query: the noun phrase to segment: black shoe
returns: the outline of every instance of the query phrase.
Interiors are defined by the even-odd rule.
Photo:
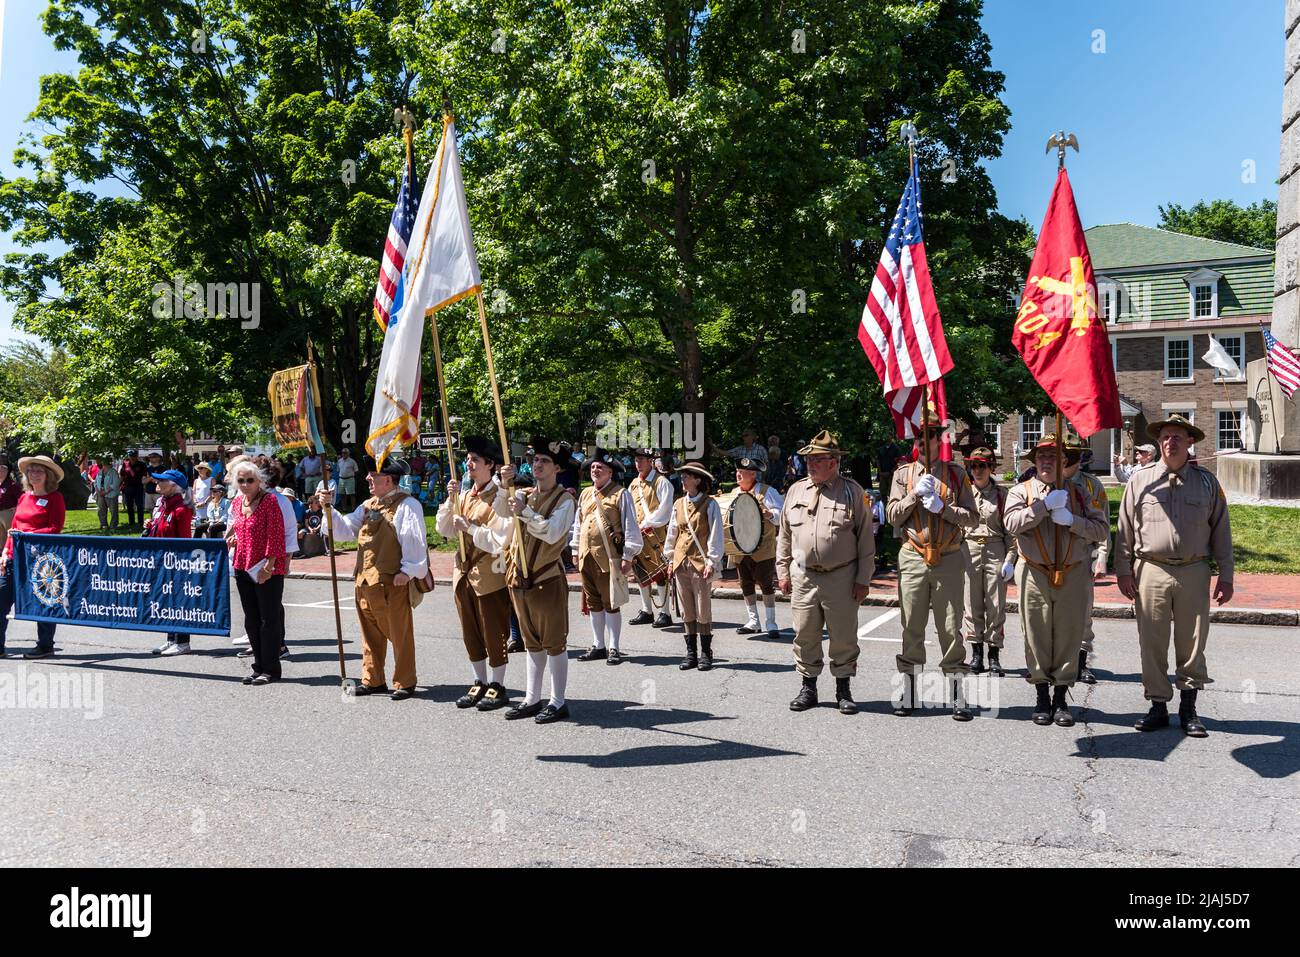
[[[508,706],[508,692],[501,684],[494,682],[487,686],[483,695],[476,705],[477,710],[485,712]]]
[[[965,701],[963,689],[963,681],[961,677],[953,677],[952,682],[953,703],[952,716],[954,720],[962,722],[973,720],[973,714]]]
[[[712,634],[702,634],[699,636],[700,646],[700,652],[698,669],[701,671],[709,671],[713,666],[713,660],[711,646],[712,638]]]
[[[245,685],[252,685],[254,678],[258,676],[254,674],[250,674],[241,679],[241,683]]]
[[[1134,727],[1138,730],[1143,732],[1152,731],[1168,726],[1169,722],[1168,710],[1165,702],[1153,701],[1150,709],[1144,717],[1135,723]]]
[[[466,694],[459,698],[455,703],[458,708],[465,709],[474,707],[482,700],[486,693],[488,686],[481,681],[477,680],[471,685]]]
[[[972,642],[972,659],[970,665],[970,672],[973,674],[979,674],[983,673],[985,669],[984,658],[984,646],[982,642]]]
[[[279,653],[279,658],[282,660],[288,660],[290,657],[290,651],[287,645],[282,644]]]
[[[390,690],[386,684],[382,684],[378,686],[368,686],[361,682],[357,682],[353,692],[354,696],[365,696],[372,695],[389,694]]]
[[[1002,667],[1000,661],[1000,647],[990,645],[988,651],[988,672],[993,676],[1000,677],[1005,676],[1005,672]]]
[[[779,629],[775,628],[769,628],[767,632],[768,637],[773,640],[781,640],[781,635]]]
[[[621,663],[627,658],[618,650],[620,649],[612,648],[608,650],[607,661],[607,665],[616,665]]]
[[[246,659],[254,657],[254,652],[249,648],[241,650],[237,653],[236,657],[242,659]]]
[[[540,701],[530,705],[518,705],[508,710],[504,716],[506,720],[515,720],[532,717],[536,717],[544,708],[544,703]]]
[[[1052,723],[1052,708],[1049,687],[1046,683],[1034,685],[1038,699],[1032,714],[1032,720],[1036,725],[1045,726]]]
[[[672,619],[670,615],[665,612],[661,612],[654,620],[652,627],[659,628],[670,627],[672,624]]]
[[[745,625],[740,626],[737,630],[737,634],[745,635],[758,634],[762,633],[762,629],[756,625],[752,627],[747,621]]]
[[[22,658],[28,660],[33,660],[46,658],[54,655],[56,651],[52,648],[44,649],[37,647],[30,651],[23,654]]]
[[[916,689],[915,676],[910,674],[904,674],[904,686],[902,690],[902,696],[899,701],[894,707],[893,712],[894,716],[909,716],[916,704]]]
[[[1095,675],[1089,668],[1087,664],[1088,654],[1087,650],[1081,649],[1079,657],[1078,676],[1078,681],[1087,684],[1095,684],[1097,680]]]
[[[816,678],[804,676],[802,680],[802,686],[796,697],[790,702],[789,707],[792,711],[801,712],[817,706],[818,702]]]
[[[585,652],[577,657],[577,660],[583,661],[600,660],[605,660],[608,656],[608,652],[606,648],[592,646]]]
[[[546,724],[567,719],[570,715],[569,710],[566,703],[557,708],[548,703],[534,719],[536,724]]]
[[[512,638],[508,641],[507,648],[507,654],[514,654],[523,653],[525,650],[525,645],[522,638]]]
[[[695,634],[689,634],[685,636],[686,650],[686,656],[679,665],[679,670],[688,670],[696,668],[698,664],[697,647],[697,640]]]
[[[858,713],[858,707],[851,696],[850,685],[850,678],[848,676],[836,678],[836,698],[838,710],[841,714],[850,715]]]
[[[254,676],[250,684],[257,686],[266,685],[278,680],[267,674],[259,674]]]
[[[650,624],[654,620],[652,615],[649,611],[643,610],[627,622],[628,625],[639,625]]]
[[[415,692],[415,688],[398,688],[393,690],[390,697],[394,701],[402,701],[411,698]]]
[[[1197,690],[1193,689],[1180,691],[1179,719],[1183,731],[1188,737],[1203,738],[1208,737],[1208,733],[1204,725],[1199,718],[1196,709]]]
[[[1075,720],[1070,711],[1066,702],[1067,687],[1063,686],[1056,686],[1053,692],[1052,707],[1054,724],[1060,727],[1069,727],[1074,725]]]

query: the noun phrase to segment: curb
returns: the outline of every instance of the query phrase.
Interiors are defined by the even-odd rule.
[[[1210,621],[1214,623],[1293,627],[1300,626],[1300,609],[1232,608],[1211,608]],[[1127,604],[1101,603],[1094,605],[1092,617],[1110,619],[1135,619],[1134,606]],[[887,607],[899,607],[897,596],[869,595],[862,603],[866,606]],[[739,600],[744,596],[738,587],[716,587],[711,591],[714,598]],[[327,573],[290,571],[286,578],[310,580],[329,580],[331,576]],[[1018,601],[1009,599],[1006,604],[1007,613],[1018,613]],[[451,586],[451,578],[435,576],[435,584],[442,586]],[[581,592],[581,583],[568,581],[569,592]],[[777,592],[776,601],[789,602],[789,597]],[[352,582],[352,576],[337,576],[339,582]]]

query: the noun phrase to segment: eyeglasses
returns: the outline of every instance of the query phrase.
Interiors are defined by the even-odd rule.
[[[257,479],[253,477],[242,477],[237,479],[237,483],[241,485],[250,484],[255,484],[257,481]]]
[[[978,469],[983,470],[988,469],[989,465],[987,463],[979,462],[971,462],[969,465],[969,469],[973,471]]]

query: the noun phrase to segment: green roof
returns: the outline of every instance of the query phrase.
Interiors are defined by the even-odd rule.
[[[1103,272],[1116,269],[1156,265],[1189,264],[1212,260],[1274,258],[1274,251],[1128,223],[1096,225],[1084,231],[1095,272]]]

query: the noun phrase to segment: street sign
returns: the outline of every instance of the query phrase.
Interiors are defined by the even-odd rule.
[[[422,451],[427,451],[445,449],[447,445],[445,432],[421,432],[419,438],[419,446]],[[454,449],[460,449],[461,436],[459,432],[453,431],[451,435],[452,439],[450,446]]]

